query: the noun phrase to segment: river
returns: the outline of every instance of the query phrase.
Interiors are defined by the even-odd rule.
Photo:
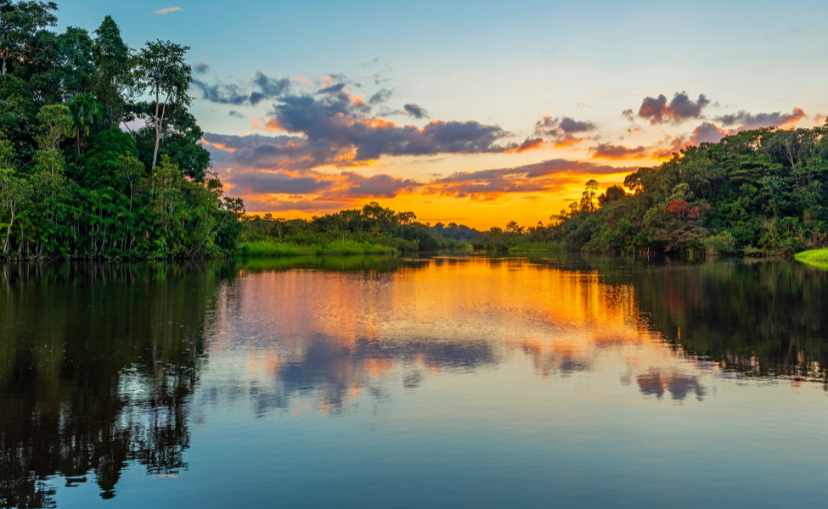
[[[492,258],[472,256],[313,258],[212,262],[117,264],[11,264],[0,268],[0,507],[362,507],[816,507],[828,500],[828,273],[790,261],[722,260],[691,264],[676,261],[566,255],[534,258]]]

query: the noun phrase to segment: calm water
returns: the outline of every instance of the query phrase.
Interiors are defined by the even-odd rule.
[[[695,265],[602,258],[499,259],[438,257],[414,260],[379,258],[272,260],[225,264],[13,265],[0,269],[0,507],[382,507],[819,507],[828,499],[828,274],[791,262],[720,262]]]

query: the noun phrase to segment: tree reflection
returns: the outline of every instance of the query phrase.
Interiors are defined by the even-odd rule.
[[[824,313],[824,303],[828,301],[828,274],[797,263],[787,262],[754,262],[726,261],[692,266],[674,267],[632,273],[632,280],[636,293],[636,303],[654,328],[659,331],[675,350],[687,356],[709,359],[725,369],[747,376],[781,376],[814,378],[826,381],[828,374],[828,313]]]
[[[0,291],[0,359],[0,467],[0,505],[7,507],[55,507],[51,477],[62,476],[70,487],[85,482],[93,472],[103,498],[113,498],[124,467],[129,463],[142,464],[150,474],[171,474],[188,467],[183,455],[189,444],[189,430],[185,404],[196,384],[203,357],[205,329],[210,326],[210,312],[215,306],[215,289],[227,271],[219,266],[154,264],[136,265],[60,265],[24,264],[4,267],[5,291]]]

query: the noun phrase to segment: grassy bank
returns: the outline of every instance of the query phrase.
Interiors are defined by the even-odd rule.
[[[795,259],[801,262],[818,267],[823,269],[828,270],[828,248],[824,248],[822,249],[808,250],[795,255]]]
[[[525,242],[509,248],[508,252],[514,254],[536,252],[557,251],[563,249],[561,242]]]
[[[323,244],[303,245],[264,241],[242,242],[236,254],[243,256],[264,257],[308,256],[315,255],[353,255],[376,254],[393,254],[397,251],[391,247],[367,243],[363,243],[352,241],[334,242]]]

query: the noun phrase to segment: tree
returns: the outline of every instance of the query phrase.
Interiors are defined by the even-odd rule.
[[[598,198],[599,205],[602,206],[607,203],[619,200],[626,197],[626,193],[621,186],[614,185],[609,187],[608,187],[605,193],[601,194]]]
[[[56,26],[57,18],[52,11],[57,11],[57,6],[54,2],[22,1],[15,3],[11,0],[0,0],[0,57],[2,64],[0,75],[5,75],[7,71],[7,62],[12,61],[20,55],[22,49],[26,44],[30,43],[36,32],[50,26]]]
[[[59,149],[60,142],[71,134],[73,129],[73,121],[69,108],[64,105],[48,105],[43,107],[37,115],[37,119],[40,124],[39,133],[37,140],[39,147],[37,154],[38,164],[38,169],[47,171],[54,175],[58,172],[63,170],[64,164],[63,157]]]
[[[185,107],[191,105],[191,97],[186,93],[192,81],[191,68],[184,60],[185,54],[190,48],[167,41],[158,40],[154,42],[148,42],[145,47],[140,51],[135,63],[135,83],[138,89],[154,96],[154,105],[152,117],[152,124],[155,134],[155,141],[151,168],[155,168],[160,140],[166,129],[169,120],[168,111],[172,107]]]
[[[94,97],[90,94],[79,94],[73,98],[72,102],[68,105],[73,123],[73,133],[76,138],[77,149],[77,153],[81,154],[81,137],[90,135],[92,125],[99,113],[99,109]]]
[[[125,105],[121,90],[130,84],[130,50],[121,38],[120,29],[111,16],[106,16],[104,20],[94,34],[93,51],[96,67],[92,88],[96,96],[101,103],[104,116],[110,127],[118,125],[125,112]]]
[[[581,210],[587,212],[592,212],[595,210],[594,199],[598,189],[599,185],[597,181],[591,178],[586,184],[586,188],[582,195],[581,206]]]
[[[127,182],[129,189],[129,212],[132,213],[133,201],[138,185],[145,173],[144,165],[132,154],[127,152],[118,157],[118,174],[123,180]]]
[[[7,257],[10,247],[11,232],[22,205],[27,200],[30,189],[28,182],[24,179],[16,177],[11,169],[0,169],[0,209],[9,214],[9,221],[7,225],[3,252]]]

